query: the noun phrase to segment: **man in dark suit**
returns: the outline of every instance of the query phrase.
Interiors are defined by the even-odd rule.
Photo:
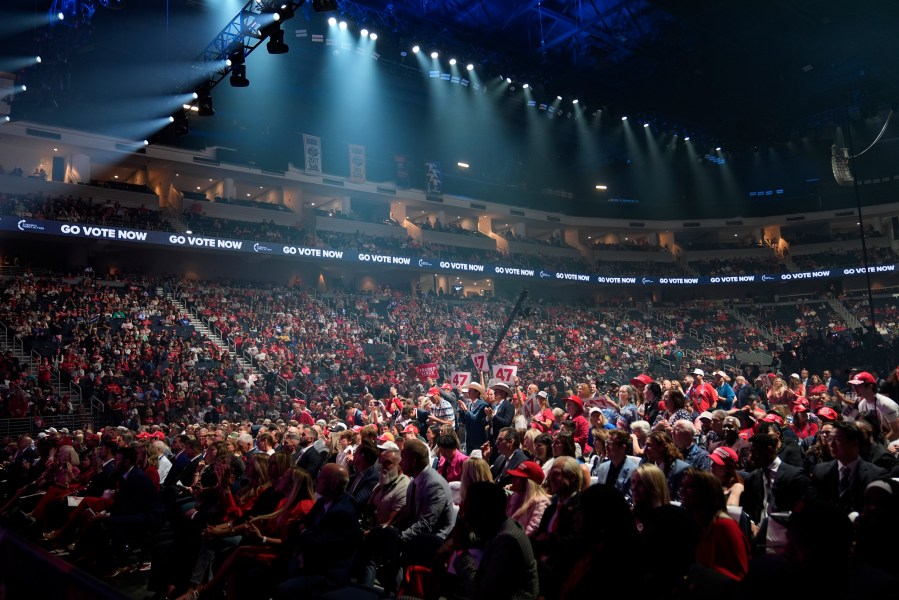
[[[485,409],[485,413],[489,427],[488,439],[494,449],[496,444],[496,439],[501,429],[511,426],[514,417],[515,411],[511,401],[511,389],[507,384],[500,381],[494,381],[488,388],[494,392],[495,403]]]
[[[352,497],[356,507],[361,512],[368,504],[373,490],[379,480],[378,458],[380,453],[377,448],[364,442],[354,451],[352,463],[356,473],[350,480],[347,490],[348,494]]]
[[[834,426],[834,430],[829,440],[831,454],[835,459],[818,465],[812,471],[813,481],[819,497],[832,503],[847,513],[861,510],[864,504],[864,493],[868,484],[874,481],[886,479],[889,475],[887,471],[861,458],[860,449],[864,439],[864,435],[853,422],[837,422]]]
[[[300,431],[299,451],[302,452],[296,462],[297,466],[306,470],[315,481],[323,464],[323,460],[322,456],[315,448],[315,443],[318,438],[318,433],[313,427],[306,425]]]
[[[741,505],[753,523],[757,524],[756,546],[759,550],[765,545],[768,515],[775,512],[791,511],[799,501],[814,496],[815,491],[808,476],[802,469],[783,462],[777,455],[777,438],[767,434],[756,434],[750,440],[750,463],[755,469],[745,477],[745,487],[741,499]]]
[[[401,470],[412,478],[407,491],[407,500],[404,512],[396,523],[402,540],[408,541],[417,536],[426,534],[445,539],[452,529],[455,521],[455,515],[449,483],[434,470],[429,467],[429,451],[426,445],[419,440],[406,440],[401,453]]]
[[[311,597],[329,589],[347,586],[356,548],[362,539],[362,533],[357,512],[352,497],[346,492],[349,481],[349,474],[346,468],[335,463],[325,464],[316,482],[316,490],[320,496],[303,522],[296,549],[297,562],[302,565],[300,575],[287,580],[275,588],[273,598],[280,599]]]
[[[531,538],[534,555],[541,564],[540,577],[540,588],[544,595],[556,595],[567,578],[572,565],[576,562],[576,553],[579,547],[577,525],[575,520],[580,504],[580,490],[582,486],[582,470],[577,460],[568,456],[560,456],[554,460],[547,477],[549,487],[552,494],[552,500],[543,513],[539,526]]]
[[[487,422],[485,410],[490,405],[484,400],[485,390],[479,383],[471,383],[468,387],[461,390],[467,394],[469,403],[467,404],[461,398],[458,403],[459,412],[458,416],[459,420],[465,427],[465,450],[469,455],[473,450],[480,449],[487,440]]]
[[[511,477],[507,474],[509,470],[516,468],[528,458],[520,447],[520,437],[517,431],[511,427],[505,427],[499,431],[496,441],[496,449],[497,453],[496,458],[492,461],[491,472],[495,482],[503,486],[511,482]]]

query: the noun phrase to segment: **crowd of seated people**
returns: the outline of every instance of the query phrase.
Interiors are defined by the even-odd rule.
[[[172,231],[172,226],[160,212],[142,205],[136,208],[123,206],[110,200],[103,201],[72,196],[63,196],[47,197],[35,194],[0,194],[0,214],[70,222],[142,229]]]
[[[195,234],[217,237],[228,237],[258,241],[267,241],[281,243],[292,243],[303,244],[306,239],[306,234],[303,229],[296,226],[279,225],[272,221],[267,222],[263,220],[255,223],[243,220],[238,220],[207,216],[194,210],[182,213],[182,223]]]
[[[270,416],[233,417],[222,402],[180,419],[103,429],[49,429],[7,440],[0,452],[0,520],[62,558],[117,585],[121,574],[140,572],[132,551],[150,562],[142,580],[158,598],[316,598],[334,594],[350,597],[580,598],[597,588],[620,595],[634,591],[630,578],[607,578],[608,567],[621,557],[651,555],[666,547],[667,557],[641,565],[641,592],[660,597],[755,597],[774,589],[794,596],[808,591],[808,582],[795,574],[829,568],[828,585],[848,599],[890,594],[899,572],[890,550],[899,527],[898,449],[899,442],[899,377],[842,368],[792,374],[758,368],[728,372],[686,367],[673,379],[646,372],[620,382],[599,381],[595,375],[570,380],[565,387],[526,377],[457,386],[428,378],[409,386],[374,387],[312,403],[295,396]]]
[[[845,250],[821,252],[811,254],[791,255],[792,259],[801,270],[812,270],[831,267],[861,267],[864,263],[863,254],[860,248],[855,250]],[[899,261],[899,256],[888,247],[868,247],[868,265],[893,264]]]
[[[433,224],[430,219],[423,219],[414,223],[423,230],[454,234],[486,238],[487,236],[476,229],[467,229],[457,222],[445,224],[441,222],[439,218],[435,218]]]
[[[770,273],[786,273],[787,269],[781,260],[769,255],[749,258],[745,257],[717,258],[713,259],[689,260],[689,266],[701,275],[718,276]]]

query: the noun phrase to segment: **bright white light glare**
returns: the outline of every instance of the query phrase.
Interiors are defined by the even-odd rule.
[[[420,52],[420,48],[418,45],[414,45],[416,46],[413,46],[412,51],[414,53],[418,53]]]
[[[364,37],[368,37],[369,33],[367,29],[362,29],[360,32],[361,37],[366,38]]]
[[[191,105],[189,104],[183,104],[182,107],[183,109],[187,110],[191,109]]]
[[[648,123],[644,123],[643,126],[645,128],[647,128],[651,125]]]
[[[7,116],[4,117],[4,121],[6,122],[10,122],[11,118],[8,114]]]
[[[339,29],[342,30],[346,30],[348,25],[346,21],[341,21],[339,24]]]
[[[280,21],[281,17],[279,13],[275,12],[273,16],[274,21],[276,22]]]
[[[506,83],[511,83],[512,81],[510,77],[508,77],[505,79]]]
[[[467,71],[471,71],[474,69],[474,65],[471,63],[470,63],[466,65],[466,69]]]
[[[169,122],[172,123],[176,120],[175,119],[174,116],[170,116],[169,118]]]
[[[330,17],[328,20],[328,24],[331,26],[335,26],[337,25],[337,21],[335,17]]]
[[[626,116],[622,116],[621,120],[623,121],[627,121],[628,119],[628,117]]]
[[[35,57],[35,61],[37,64],[41,64],[42,60],[43,59],[39,56],[37,56]]]
[[[232,62],[230,59],[226,59],[225,64],[227,67],[231,67],[232,66]]]
[[[522,85],[523,89],[529,89],[530,87],[528,83],[526,83]]]
[[[432,51],[432,52],[430,55],[432,59],[436,59],[439,57],[439,53],[436,51]]]
[[[193,99],[198,99],[199,97],[198,93],[194,92],[192,95]]]
[[[598,190],[607,190],[607,186],[605,185],[597,185],[594,187]]]
[[[573,99],[572,102],[572,104],[578,104],[579,100],[577,99]]]
[[[450,65],[455,65],[457,64],[457,60],[455,58],[451,58],[449,62]]]
[[[690,136],[685,136],[684,139],[684,141],[688,141],[690,140]]]
[[[562,96],[558,95],[557,95],[556,99],[559,101],[561,101],[563,99]]]
[[[463,162],[459,162],[458,161],[457,166],[463,169],[467,169],[471,166],[467,163]]]
[[[26,85],[22,85],[21,87],[21,91],[23,92],[27,91],[27,87]]]
[[[149,145],[149,141],[145,139],[144,141],[143,139],[143,144],[144,146],[148,146]]]
[[[723,149],[719,146],[720,147],[716,147],[715,150],[719,152]]]
[[[374,41],[378,39],[378,35],[374,32],[370,32],[369,36],[372,41]]]
[[[199,110],[199,106],[195,105],[189,107],[192,112],[198,112]]]
[[[57,14],[57,19],[61,21],[64,20],[65,16],[64,13],[60,12],[58,13]]]

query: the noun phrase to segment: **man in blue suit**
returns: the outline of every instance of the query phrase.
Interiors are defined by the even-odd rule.
[[[468,395],[468,404],[461,398],[458,403],[459,411],[458,418],[465,428],[466,437],[465,442],[465,449],[468,454],[480,448],[487,440],[487,420],[485,411],[489,405],[484,399],[487,391],[480,384],[473,382],[461,390]]]
[[[506,383],[494,380],[489,387],[494,392],[495,404],[485,409],[489,427],[488,437],[492,448],[496,447],[496,439],[501,429],[512,426],[515,410],[511,400],[512,390]]]

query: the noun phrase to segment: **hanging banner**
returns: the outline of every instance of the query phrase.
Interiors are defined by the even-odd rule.
[[[396,171],[396,187],[402,189],[407,189],[410,187],[408,166],[408,157],[404,155],[395,155]]]
[[[442,175],[440,165],[440,163],[435,161],[425,161],[427,194],[442,194]]]
[[[360,145],[349,144],[349,153],[350,171],[349,178],[351,181],[362,182],[366,181],[366,160],[365,147]]]
[[[416,370],[420,381],[425,382],[428,378],[437,379],[439,374],[437,363],[425,363],[416,366]]]
[[[513,365],[492,365],[492,377],[507,384],[511,384],[514,380],[517,374],[517,366]]]
[[[305,163],[305,172],[308,174],[322,174],[321,151],[321,137],[303,134]]]
[[[471,358],[476,370],[478,373],[487,371],[489,367],[487,360],[487,353],[483,352],[471,354]]]

